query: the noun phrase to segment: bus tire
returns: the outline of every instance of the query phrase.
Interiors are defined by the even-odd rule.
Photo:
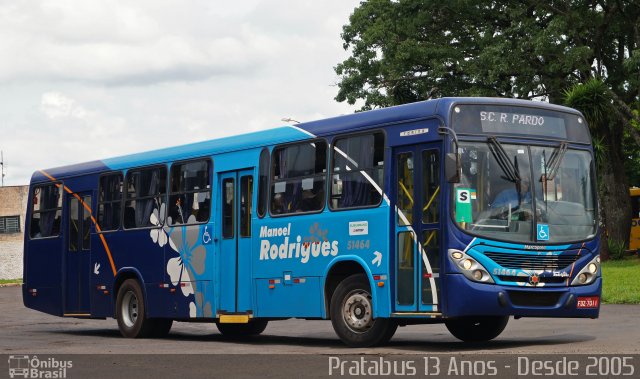
[[[172,319],[161,318],[152,319],[152,329],[151,336],[155,338],[161,338],[166,337],[169,333],[171,329],[173,323]]]
[[[383,318],[373,319],[373,305],[370,287],[367,277],[362,274],[355,274],[344,279],[337,287],[331,299],[330,308],[331,321],[334,329],[339,338],[347,345],[351,347],[367,347],[385,344],[391,339],[397,328],[397,324],[394,320]]]
[[[244,324],[221,323],[217,322],[216,323],[217,328],[222,335],[229,337],[244,337],[258,335],[262,333],[266,329],[268,322],[267,320],[259,319],[251,319],[248,323]]]
[[[143,292],[137,280],[133,279],[126,279],[118,291],[116,303],[116,316],[120,332],[124,337],[131,338],[146,338],[152,335],[154,324],[154,320],[147,318]]]
[[[465,342],[485,342],[493,339],[500,335],[507,325],[509,318],[508,316],[472,316],[445,320],[445,324],[450,333],[457,338]]]

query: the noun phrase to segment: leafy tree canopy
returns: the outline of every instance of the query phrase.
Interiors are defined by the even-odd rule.
[[[640,0],[500,0],[496,1],[476,0],[371,0],[362,2],[350,18],[350,23],[343,28],[344,48],[351,50],[351,56],[334,68],[340,77],[337,100],[353,104],[360,99],[364,101],[363,110],[444,96],[497,96],[521,98],[545,98],[557,103],[562,101],[563,91],[572,85],[593,78],[601,79],[622,102],[631,104],[640,99]]]

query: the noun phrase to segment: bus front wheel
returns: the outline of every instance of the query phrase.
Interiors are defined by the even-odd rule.
[[[508,316],[471,316],[446,320],[445,325],[452,335],[465,342],[485,342],[493,339],[500,335],[507,325],[509,318]]]
[[[370,286],[366,276],[362,274],[357,274],[348,277],[339,284],[331,298],[330,309],[331,322],[338,337],[347,345],[353,347],[366,347],[384,344],[390,340],[397,328],[397,323],[390,319],[381,318],[373,319],[373,306]]]

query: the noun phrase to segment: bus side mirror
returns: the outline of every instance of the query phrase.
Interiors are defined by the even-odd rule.
[[[461,168],[460,163],[459,154],[455,153],[447,153],[445,159],[445,177],[449,183],[459,183],[461,176]]]

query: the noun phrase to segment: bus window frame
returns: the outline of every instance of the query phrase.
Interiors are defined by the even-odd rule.
[[[96,228],[96,233],[102,234],[105,233],[110,233],[125,230],[123,227],[124,221],[123,222],[124,212],[125,176],[125,172],[122,170],[115,170],[113,171],[105,172],[100,174],[98,178],[97,194],[96,199],[96,204],[97,208],[95,209],[96,215],[95,214],[96,222],[101,227],[99,232]],[[101,225],[98,223],[100,214],[100,206],[102,202],[100,201],[101,187],[101,179],[105,176],[113,175],[118,174],[122,176],[122,185],[123,187],[120,202],[121,209],[119,213],[119,224],[118,228],[109,230],[103,230]],[[110,203],[117,203],[114,201],[110,201]]]
[[[213,204],[213,185],[214,161],[211,156],[202,156],[200,157],[190,158],[171,162],[168,168],[167,183],[167,204],[164,217],[166,226],[170,228],[181,226],[202,225],[210,223],[212,218]],[[210,204],[207,220],[193,223],[186,222],[184,223],[178,223],[170,224],[167,222],[170,208],[170,199],[172,194],[198,193],[202,193],[204,192],[208,192]],[[209,179],[208,183],[209,187],[208,191],[179,192],[173,193],[171,189],[172,167],[176,165],[186,164],[199,161],[209,161]]]
[[[257,179],[255,182],[255,186],[257,187],[256,196],[256,204],[255,206],[256,210],[255,214],[257,215],[258,219],[262,219],[268,215],[270,215],[270,199],[271,177],[271,157],[272,151],[267,147],[263,147],[260,151],[258,158],[258,162]],[[261,168],[262,160],[261,162],[262,155],[266,150],[267,156],[267,160],[266,164],[267,168],[266,187],[265,194],[261,194],[260,181],[261,172]],[[265,208],[262,214],[260,212],[260,201],[264,196]]]
[[[29,206],[29,216],[28,235],[29,241],[38,240],[44,240],[60,238],[64,233],[62,224],[64,220],[65,213],[64,208],[64,204],[66,197],[64,189],[64,185],[62,180],[57,180],[50,182],[44,182],[31,185],[30,193]],[[41,213],[42,211],[33,212],[33,198],[35,195],[35,189],[41,187],[48,186],[50,185],[57,186],[59,193],[61,197],[61,207],[58,207],[50,209],[56,211],[60,210],[61,214],[60,228],[59,232],[55,235],[48,236],[44,237],[31,237],[31,231],[33,216],[34,213]]]
[[[328,196],[327,189],[329,166],[328,168],[330,149],[329,151],[330,144],[324,136],[315,138],[291,142],[289,143],[274,145],[270,153],[270,169],[268,194],[268,213],[271,218],[279,218],[303,215],[316,214],[324,212],[327,207],[327,202]],[[272,214],[272,203],[271,188],[273,185],[273,180],[275,172],[273,163],[274,161],[274,154],[278,149],[296,145],[309,144],[315,143],[317,141],[323,141],[326,145],[325,160],[324,185],[325,197],[321,208],[318,210],[302,212],[295,212],[279,214]],[[298,177],[301,178],[311,177],[317,175],[308,175],[310,176]]]
[[[326,201],[328,204],[328,209],[332,212],[339,212],[352,210],[376,208],[380,207],[383,201],[385,195],[384,188],[385,183],[384,179],[387,171],[387,152],[388,148],[387,143],[387,134],[385,129],[372,129],[370,130],[353,132],[341,134],[334,136],[329,147],[329,166],[327,171],[329,174],[327,182],[328,186]],[[382,176],[383,181],[380,186],[382,193],[377,204],[371,205],[351,207],[333,208],[330,201],[329,202],[332,188],[331,183],[333,175],[334,158],[333,151],[336,141],[345,138],[355,137],[365,135],[373,135],[376,133],[381,133],[383,137],[383,178]]]
[[[120,227],[119,230],[126,231],[130,231],[150,229],[159,229],[165,226],[167,220],[166,217],[168,205],[169,187],[169,177],[170,173],[167,164],[160,163],[147,166],[132,167],[127,169],[123,176],[123,186]],[[163,221],[159,220],[160,224],[157,226],[150,226],[130,228],[125,228],[124,218],[124,214],[126,206],[128,190],[128,177],[130,172],[140,171],[157,168],[161,169],[164,167],[166,171],[165,184],[165,190],[164,197],[166,206],[165,207],[165,216]],[[146,196],[142,198],[157,198],[154,196]],[[137,200],[139,197],[134,197],[130,200]],[[160,210],[158,209],[158,215],[160,219]]]

